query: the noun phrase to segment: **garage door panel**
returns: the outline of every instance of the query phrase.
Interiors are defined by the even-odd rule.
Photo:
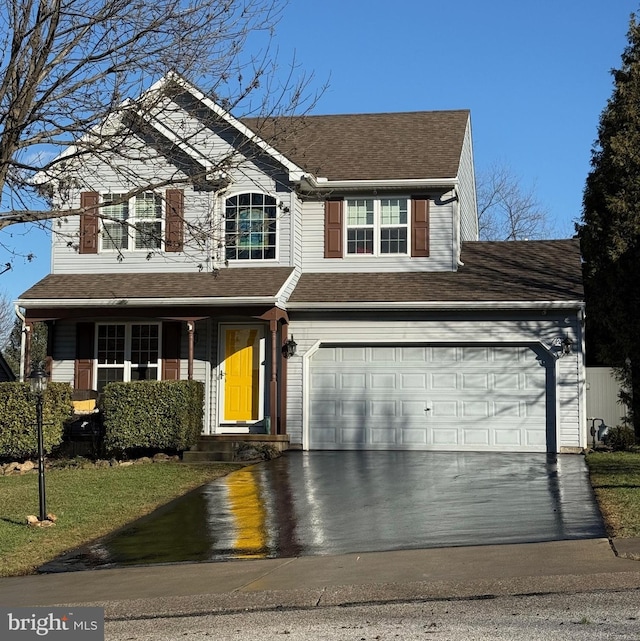
[[[458,386],[457,379],[457,374],[455,373],[439,373],[430,375],[431,389],[436,390],[456,390]]]
[[[516,402],[516,403],[508,401],[500,402],[502,401],[496,401],[494,404],[494,416],[499,417],[511,419],[514,418],[520,418],[522,409],[520,403]]]
[[[316,449],[424,449],[538,451],[546,451],[546,371],[543,362],[533,349],[523,346],[429,346],[351,345],[320,348],[311,361],[309,417],[309,448]]]
[[[418,363],[422,364],[427,362],[427,347],[404,347],[400,349],[400,361],[407,363]]]
[[[364,373],[341,373],[339,376],[340,387],[344,390],[361,390],[367,387],[366,381],[367,377]]]
[[[458,349],[454,347],[436,347],[434,348],[428,348],[428,360],[433,363],[450,363],[458,361]]]
[[[481,446],[485,448],[491,445],[490,433],[489,429],[479,429],[476,428],[472,429],[462,429],[462,444],[468,445]]]
[[[371,389],[378,390],[383,389],[381,390],[392,388],[390,389],[395,389],[397,387],[396,380],[396,373],[376,373],[372,374],[371,373],[370,384]]]
[[[419,429],[403,428],[400,434],[401,444],[406,445],[427,445],[427,433],[426,429]]]
[[[400,373],[401,388],[405,390],[427,390],[427,376],[423,373]]]
[[[502,429],[498,428],[494,430],[494,441],[497,446],[504,447],[520,447],[522,443],[522,434],[520,430],[508,429]]]
[[[471,390],[489,390],[489,378],[488,374],[462,374],[462,389]]]
[[[477,362],[485,363],[489,362],[489,348],[485,347],[471,347],[465,349],[461,351],[462,357],[462,361],[465,363],[479,363]]]
[[[441,428],[433,428],[432,433],[432,444],[438,446],[451,446],[451,447],[459,445],[458,440],[458,430],[454,428],[445,429]]]
[[[433,417],[437,419],[455,417],[453,418],[458,418],[458,401],[452,400],[450,401],[437,401],[432,403],[429,413],[430,417]]]
[[[409,401],[401,400],[400,403],[400,416],[404,418],[411,417],[419,418],[425,419],[426,401]]]
[[[379,417],[387,419],[397,416],[396,404],[396,400],[375,400],[370,402],[370,414],[372,418]]]
[[[464,417],[485,418],[490,416],[490,407],[488,402],[474,401],[462,401],[462,416]]]

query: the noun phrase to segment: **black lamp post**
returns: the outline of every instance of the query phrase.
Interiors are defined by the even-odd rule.
[[[39,519],[42,523],[47,519],[44,468],[43,416],[43,405],[44,395],[47,385],[47,375],[40,365],[39,367],[33,369],[29,377],[31,393],[35,397],[36,403],[37,434],[38,438],[38,461],[39,483],[39,508],[40,510]]]

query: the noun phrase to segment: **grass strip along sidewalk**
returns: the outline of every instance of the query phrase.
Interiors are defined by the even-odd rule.
[[[640,537],[640,454],[628,452],[617,452],[607,453],[595,452],[587,455],[586,460],[589,468],[591,481],[607,530],[607,534],[611,537],[619,538]]]
[[[68,550],[106,534],[132,521],[194,488],[237,469],[237,464],[214,463],[193,465],[170,462],[158,464],[133,465],[128,467],[46,470],[47,511],[56,515],[58,519],[53,527],[43,528],[27,527],[26,515],[38,515],[38,474],[0,477],[0,577],[32,573],[36,567]]]

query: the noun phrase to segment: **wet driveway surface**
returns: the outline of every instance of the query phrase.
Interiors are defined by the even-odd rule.
[[[602,521],[592,494],[583,457],[574,455],[417,452],[388,452],[291,452],[278,459],[241,469],[192,492],[122,530],[83,549],[77,550],[41,568],[45,572],[154,563],[211,561],[250,558],[267,558],[456,546],[518,543],[605,537]]]

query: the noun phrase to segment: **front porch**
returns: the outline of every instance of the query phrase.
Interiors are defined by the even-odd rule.
[[[230,462],[238,460],[238,452],[247,447],[253,447],[260,449],[267,447],[272,448],[280,453],[289,449],[289,436],[285,434],[220,434],[218,435],[207,435],[201,436],[197,444],[183,454],[183,461],[191,463],[218,461],[225,461]]]

